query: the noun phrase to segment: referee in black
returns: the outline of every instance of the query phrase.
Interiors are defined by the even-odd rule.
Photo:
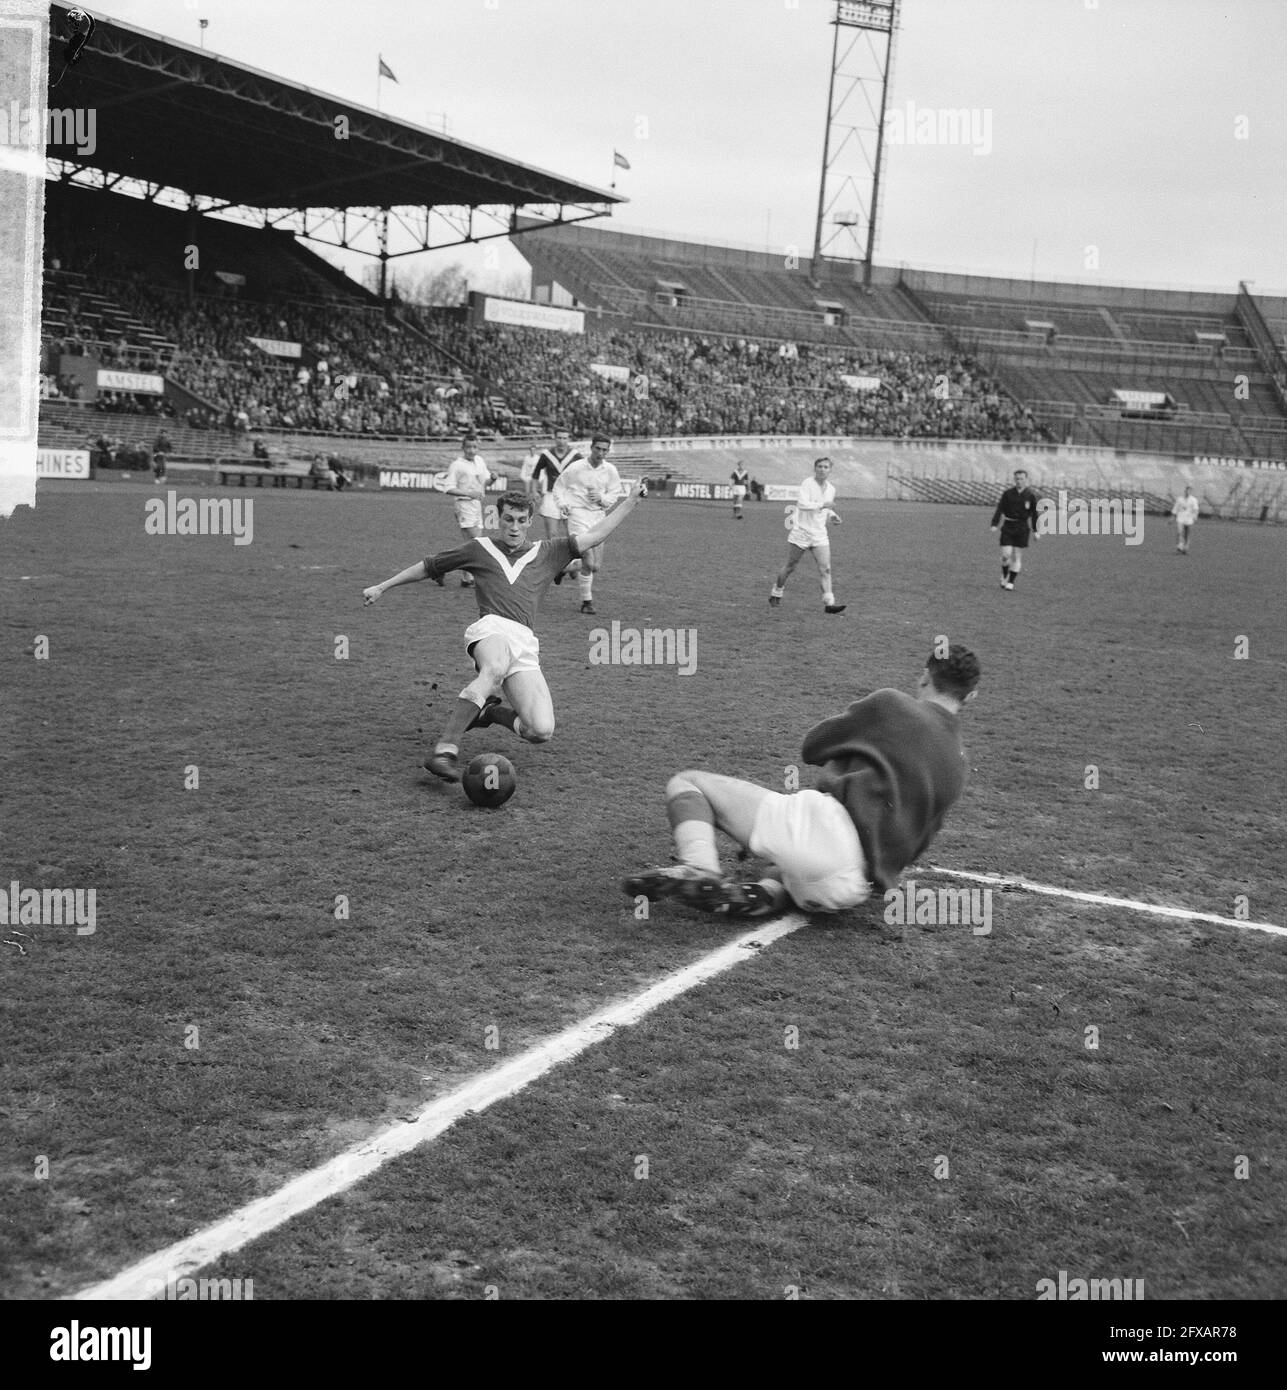
[[[1021,552],[1028,547],[1030,539],[1035,541],[1038,497],[1028,485],[1028,474],[1023,469],[1014,472],[1014,485],[1003,492],[991,521],[991,529],[995,531],[1000,523],[1000,539],[1002,574],[1001,588],[1012,591],[1021,569]]]

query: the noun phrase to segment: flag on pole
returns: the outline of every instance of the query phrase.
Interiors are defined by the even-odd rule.
[[[396,83],[398,80],[390,67],[386,64],[381,55],[379,59],[378,76],[392,80]]]
[[[629,170],[631,166],[628,160],[619,152],[614,149],[614,167]]]

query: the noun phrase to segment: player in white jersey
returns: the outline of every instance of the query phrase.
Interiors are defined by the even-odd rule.
[[[818,568],[824,600],[824,611],[829,614],[842,613],[848,605],[836,603],[832,587],[830,549],[827,529],[830,524],[840,524],[841,518],[831,505],[835,498],[835,489],[828,477],[832,466],[829,458],[823,457],[815,460],[813,476],[804,480],[799,489],[798,499],[788,511],[788,552],[786,564],[776,579],[769,598],[770,606],[779,607],[788,578],[806,552],[811,552]]]
[[[529,496],[534,496],[534,488],[533,479],[538,459],[538,452],[533,442],[527,449],[520,469],[519,478],[523,485],[523,491]]]
[[[557,428],[554,433],[554,444],[537,455],[530,489],[534,498],[539,497],[538,513],[541,517],[547,539],[553,539],[567,534],[566,525],[559,506],[554,496],[554,489],[562,472],[573,463],[584,459],[585,454],[571,446],[569,432],[563,428]]]
[[[477,450],[477,437],[471,433],[463,436],[461,453],[448,468],[445,492],[455,499],[454,507],[457,522],[465,540],[481,536],[483,532],[483,500],[493,475]],[[474,583],[473,577],[467,573],[461,577],[461,587],[472,588]]]
[[[568,465],[561,474],[554,489],[555,500],[567,522],[567,531],[570,538],[590,531],[595,528],[625,491],[616,468],[606,460],[612,442],[605,434],[596,434],[592,440],[590,458]],[[580,560],[568,569],[577,576],[581,600],[580,613],[595,614],[592,597],[593,575],[603,568],[603,545],[599,544],[583,553]]]
[[[1176,549],[1178,553],[1188,554],[1190,533],[1200,513],[1200,505],[1190,486],[1186,486],[1183,496],[1176,500],[1171,513],[1176,519],[1178,545]]]

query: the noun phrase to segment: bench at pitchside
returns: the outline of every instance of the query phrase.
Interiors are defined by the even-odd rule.
[[[250,486],[249,479],[254,478],[254,486],[263,486],[268,479],[275,488],[293,485],[302,488],[309,483],[315,490],[319,487],[331,487],[330,475],[313,475],[306,466],[269,467],[257,464],[241,463],[219,463],[214,470],[220,486],[235,480],[238,486]]]

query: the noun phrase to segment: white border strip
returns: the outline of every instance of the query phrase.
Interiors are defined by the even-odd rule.
[[[618,1028],[630,1026],[664,1004],[725,971],[806,924],[805,917],[794,913],[750,931],[630,997],[609,1006],[422,1107],[411,1120],[388,1128],[287,1183],[276,1192],[240,1208],[225,1219],[137,1263],[112,1278],[72,1295],[77,1300],[146,1299],[167,1279],[186,1276],[245,1245],[331,1197],[350,1188],[393,1159],[438,1136],[463,1116],[483,1110],[514,1094],[555,1067],[611,1036]]]
[[[1116,897],[1040,884],[1016,877],[960,871],[934,865],[920,867],[920,872],[927,871],[989,884],[1005,888],[1018,889],[1043,895],[1062,897],[1084,902],[1123,907],[1142,912],[1186,920],[1202,921],[1239,928],[1251,929],[1287,936],[1287,928],[1267,923],[1249,921],[1186,909],[1159,905],[1126,898]]]

